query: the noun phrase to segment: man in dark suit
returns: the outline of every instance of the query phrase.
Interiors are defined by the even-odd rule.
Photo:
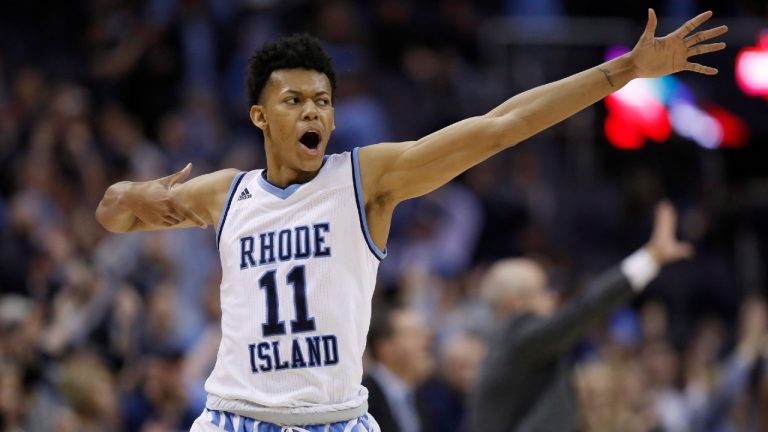
[[[692,246],[675,239],[676,215],[671,205],[665,202],[656,209],[654,231],[647,245],[627,258],[622,263],[599,276],[565,306],[557,310],[553,295],[546,288],[546,278],[542,269],[534,261],[519,259],[501,261],[493,266],[484,280],[481,289],[483,294],[493,305],[500,327],[491,341],[470,401],[470,426],[472,432],[556,432],[568,432],[578,429],[578,411],[571,383],[571,368],[567,355],[578,341],[636,293],[642,290],[657,274],[661,266],[692,256]]]
[[[368,411],[377,421],[382,432],[428,432],[432,430],[429,419],[425,414],[426,408],[423,401],[419,400],[416,388],[430,376],[434,368],[434,362],[430,350],[432,336],[430,330],[419,316],[407,308],[390,305],[374,305],[367,342],[368,351],[373,361],[361,383],[369,390]]]

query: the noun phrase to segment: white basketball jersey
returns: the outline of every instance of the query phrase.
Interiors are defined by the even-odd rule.
[[[222,337],[215,367],[205,386],[208,395],[208,408],[250,414],[256,417],[265,413],[296,415],[342,411],[365,406],[367,391],[361,384],[363,355],[370,318],[371,302],[379,262],[385,255],[371,240],[368,234],[355,148],[352,153],[327,156],[317,176],[307,183],[279,188],[267,182],[264,169],[238,174],[233,181],[217,228],[217,240],[222,267],[220,298],[222,311]]]

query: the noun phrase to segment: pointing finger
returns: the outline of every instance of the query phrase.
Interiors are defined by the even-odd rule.
[[[183,221],[169,215],[163,217],[163,221],[165,224],[169,224],[171,226],[175,225]]]
[[[684,25],[680,27],[671,34],[677,37],[683,38],[699,26],[710,18],[711,18],[713,14],[712,11],[707,11],[702,13],[688,21]]]
[[[206,228],[208,224],[198,215],[185,206],[181,205],[182,204],[177,204],[176,208],[178,209],[185,218],[190,220],[198,226],[202,228]]]

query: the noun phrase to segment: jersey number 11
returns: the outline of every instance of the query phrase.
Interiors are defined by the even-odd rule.
[[[293,286],[296,319],[291,321],[291,332],[295,333],[311,331],[315,331],[315,323],[314,318],[308,316],[308,309],[306,293],[305,265],[300,265],[291,268],[286,277],[287,284]],[[262,326],[263,333],[264,337],[280,335],[286,334],[285,323],[279,320],[278,301],[276,277],[276,270],[270,270],[263,275],[259,280],[260,288],[265,290],[267,311],[266,321]]]

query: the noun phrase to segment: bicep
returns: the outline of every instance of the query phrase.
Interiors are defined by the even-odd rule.
[[[426,194],[445,184],[463,172],[493,155],[510,145],[506,131],[516,127],[509,118],[504,119],[497,117],[482,116],[465,119],[416,141],[396,143],[385,143],[367,147],[360,150],[362,174],[368,177],[362,180],[375,196],[395,203]]]

